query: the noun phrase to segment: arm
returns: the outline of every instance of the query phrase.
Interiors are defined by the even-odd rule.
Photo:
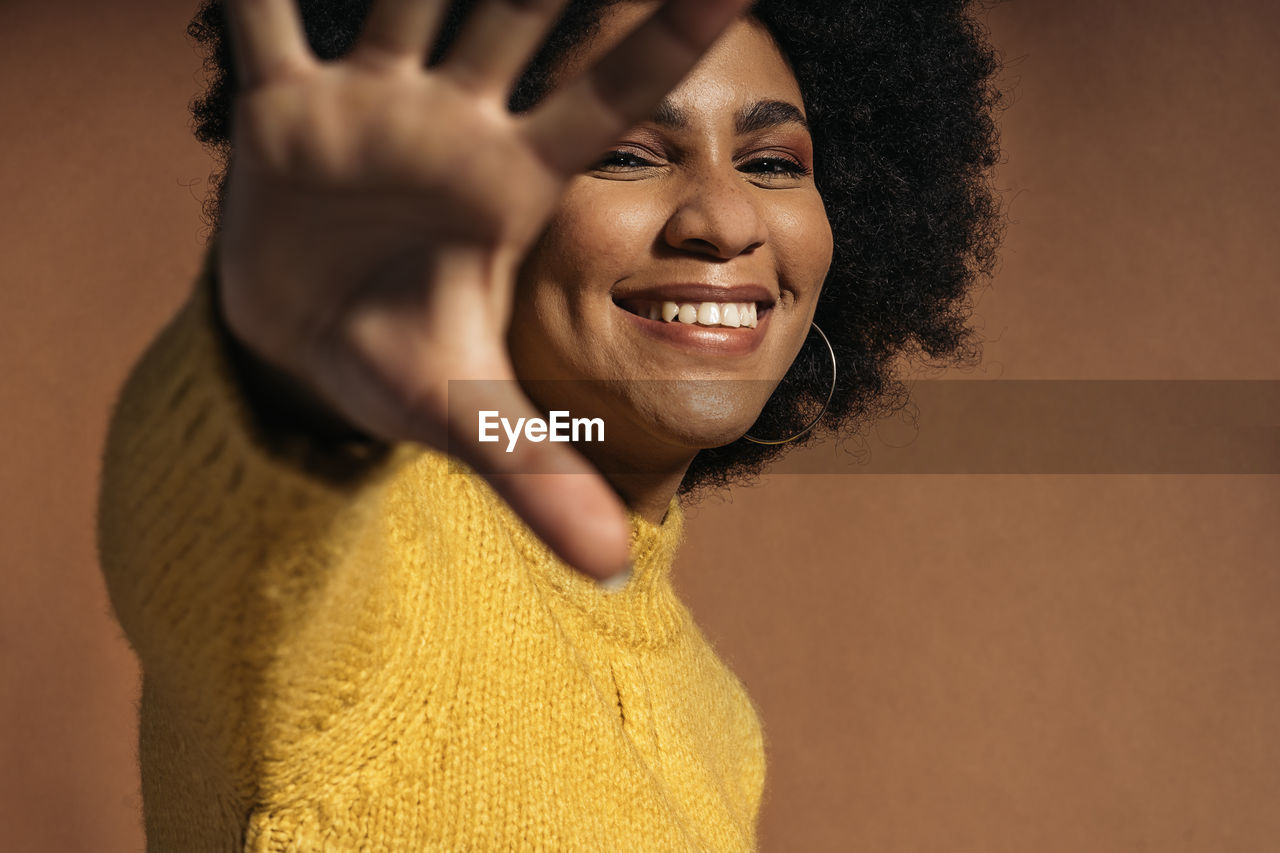
[[[352,441],[321,442],[301,431],[284,429],[257,410],[239,383],[232,351],[217,322],[212,267],[207,266],[192,296],[150,345],[128,377],[113,413],[104,453],[98,512],[99,554],[113,608],[148,677],[208,735],[228,748],[243,725],[244,701],[278,648],[278,638],[304,617],[318,590],[353,572],[371,576],[378,564],[377,537],[370,536],[381,505],[399,472],[422,452],[418,445]]]

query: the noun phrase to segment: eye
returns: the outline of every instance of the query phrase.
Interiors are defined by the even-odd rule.
[[[657,164],[640,156],[632,151],[622,150],[609,151],[596,165],[595,169],[603,171],[615,171],[651,167]]]
[[[789,177],[794,178],[805,177],[811,174],[810,170],[798,162],[789,158],[779,157],[761,157],[749,161],[740,167],[740,171],[770,177]]]

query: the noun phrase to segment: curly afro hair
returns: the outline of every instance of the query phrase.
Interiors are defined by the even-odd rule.
[[[681,485],[681,495],[754,478],[774,458],[821,435],[847,437],[906,403],[906,388],[892,373],[900,354],[922,354],[935,363],[976,364],[981,345],[969,323],[972,290],[994,267],[1002,222],[999,202],[989,177],[1000,156],[995,116],[1002,99],[994,80],[1000,64],[967,0],[756,0],[751,15],[766,26],[795,71],[804,99],[815,148],[815,176],[835,235],[834,258],[814,316],[835,350],[839,381],[817,427],[788,445],[762,445],[743,440],[698,452]],[[219,162],[204,210],[216,233],[231,152],[230,122],[236,78],[220,0],[205,0],[187,30],[206,51],[207,90],[191,104],[196,138],[213,150]],[[831,387],[829,353],[810,339],[749,433],[764,437],[793,435],[813,419]],[[595,33],[605,9],[623,0],[570,0],[558,25],[522,77],[511,99],[512,110],[526,110],[547,92],[555,68],[569,51]],[[337,59],[355,43],[371,0],[298,0],[307,36],[319,59]],[[438,61],[458,31],[474,0],[455,0],[429,62]]]

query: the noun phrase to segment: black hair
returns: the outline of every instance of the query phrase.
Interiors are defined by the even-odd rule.
[[[835,235],[833,262],[814,316],[831,341],[838,365],[838,384],[817,428],[785,446],[758,445],[744,440],[698,452],[681,485],[682,494],[753,478],[776,456],[822,435],[848,436],[907,402],[906,388],[892,373],[900,355],[923,355],[935,363],[976,364],[981,344],[969,323],[973,288],[993,270],[1003,220],[990,172],[1000,156],[995,114],[1002,101],[995,79],[1000,64],[968,0],[757,0],[750,14],[767,28],[797,74],[814,142],[815,177]],[[221,2],[205,0],[187,30],[206,51],[207,90],[192,103],[195,135],[220,159],[204,213],[218,229],[229,158],[232,97],[237,85]],[[799,431],[815,415],[831,386],[830,354],[811,337],[749,433],[759,437],[785,437]],[[558,61],[595,32],[605,9],[623,0],[570,0],[561,20],[514,90],[511,107],[519,112],[533,105],[547,90]],[[312,51],[321,59],[339,58],[356,42],[370,0],[298,0]],[[455,0],[429,62],[440,59],[475,0]]]

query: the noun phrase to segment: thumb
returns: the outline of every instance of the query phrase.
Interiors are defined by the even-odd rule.
[[[613,578],[629,567],[630,525],[622,502],[600,472],[563,438],[557,438],[515,379],[449,381],[449,453],[463,460],[485,478],[517,514],[565,562],[595,580]]]

